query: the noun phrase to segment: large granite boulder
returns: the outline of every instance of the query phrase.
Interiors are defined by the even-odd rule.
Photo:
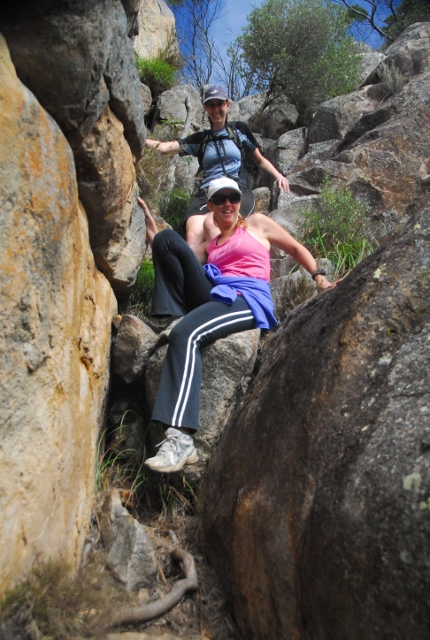
[[[137,203],[138,188],[135,182],[135,168],[132,154],[123,134],[123,125],[107,105],[105,111],[75,153],[79,193],[88,216],[90,233],[90,240],[97,265],[109,279],[118,297],[127,295],[132,286],[141,263],[145,247],[145,222],[143,210]]]
[[[131,40],[127,36],[127,19],[122,3],[96,0],[58,3],[48,0],[40,7],[25,1],[3,15],[0,24],[11,51],[11,55],[19,77],[35,94],[38,99],[60,126],[72,147],[75,157],[79,191],[89,219],[91,243],[98,266],[110,281],[116,294],[120,297],[128,295],[143,257],[145,228],[143,212],[137,203],[137,185],[135,185],[134,161],[142,155],[146,133],[141,87],[137,72]],[[136,7],[130,1],[125,8],[132,12]]]
[[[285,175],[288,175],[302,154],[305,144],[305,131],[303,128],[299,128],[283,134],[277,139],[276,145],[271,146],[268,156],[271,161],[275,164],[279,171]]]
[[[265,99],[265,93],[261,93],[244,97],[244,98],[236,102],[232,102],[229,112],[229,121],[242,121],[249,125],[249,126],[254,133],[262,133],[262,124],[261,113]]]
[[[163,120],[167,122],[167,128],[171,127],[171,123],[178,123],[178,133],[182,136],[201,128],[204,122],[205,115],[200,96],[196,89],[190,85],[180,85],[162,93],[157,100],[156,111],[154,121],[163,124]],[[187,121],[190,123],[191,129],[184,132],[183,128]]]
[[[341,140],[346,132],[365,114],[376,110],[379,105],[386,95],[387,91],[385,87],[381,85],[369,85],[364,88],[349,94],[336,97],[323,103],[317,107],[310,124],[308,134],[308,144],[313,144],[335,139]]]
[[[93,128],[108,104],[124,127],[124,134],[134,155],[139,158],[143,151],[146,132],[144,124],[139,79],[135,62],[132,42],[127,36],[127,20],[122,4],[108,0],[69,0],[59,3],[54,0],[46,0],[41,8],[28,1],[19,3],[14,9],[6,11],[0,19],[0,28],[7,41],[18,76],[34,93],[42,105],[57,122],[74,148]]]
[[[360,58],[362,63],[360,73],[360,77],[363,82],[377,66],[381,62],[386,58],[385,54],[379,51],[374,50],[368,45],[363,42],[357,43],[356,44]]]
[[[141,58],[154,58],[160,55],[167,53],[173,56],[179,56],[179,46],[177,38],[174,14],[163,0],[141,0],[137,17],[138,33],[133,42],[134,49],[137,55]]]
[[[430,22],[411,24],[385,52],[385,58],[369,75],[364,82],[363,85],[377,83],[383,80],[384,70],[388,67],[395,67],[400,73],[406,77],[411,77],[422,73],[429,69],[430,63]]]
[[[275,139],[279,138],[282,134],[295,128],[298,118],[298,112],[295,106],[290,103],[285,97],[278,97],[269,105],[263,110],[261,118],[262,124],[262,135],[268,138]]]
[[[269,160],[283,175],[287,176],[293,170],[302,154],[305,146],[304,131],[303,127],[283,134],[275,141],[269,141],[263,138],[262,150],[264,154]],[[272,199],[273,209],[279,204],[277,186],[272,177],[266,172],[258,170],[257,181],[258,186],[265,186],[272,187]]]
[[[87,218],[79,203],[73,155],[64,135],[31,93],[17,78],[4,38],[0,36],[0,82],[1,88],[0,131],[0,212],[2,231],[0,239],[1,289],[1,331],[0,398],[1,407],[0,486],[0,511],[2,515],[0,554],[1,590],[8,588],[28,571],[36,559],[62,558],[77,568],[86,534],[93,502],[94,472],[98,431],[103,422],[109,377],[111,319],[116,307],[111,287],[95,266],[89,243]]]
[[[265,355],[264,362],[238,413],[225,430],[202,491],[205,504],[205,549],[224,580],[241,636],[255,640],[280,639],[381,640],[428,639],[430,630],[427,593],[430,587],[429,543],[430,537],[430,379],[429,375],[430,343],[430,205],[411,218],[388,242],[358,266],[337,288],[324,293],[293,311],[276,334]]]

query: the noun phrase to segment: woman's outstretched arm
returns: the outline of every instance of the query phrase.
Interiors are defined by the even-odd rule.
[[[270,243],[281,249],[290,255],[311,274],[318,270],[318,264],[315,259],[309,251],[275,221],[261,213],[252,214],[248,219],[248,223],[251,231],[254,230],[258,233],[262,234]],[[316,275],[314,279],[317,285],[317,289],[321,291],[337,286],[337,282],[333,283],[328,280],[324,275]]]
[[[261,169],[265,171],[275,179],[278,185],[279,190],[283,189],[286,193],[290,192],[288,179],[279,172],[270,161],[265,158],[258,149],[255,149],[251,156],[256,165]]]
[[[179,153],[180,148],[179,142],[176,140],[163,142],[155,139],[147,138],[145,142],[146,147],[155,149],[160,152],[164,154],[171,153]]]

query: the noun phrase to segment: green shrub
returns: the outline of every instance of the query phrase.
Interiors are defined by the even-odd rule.
[[[174,228],[176,228],[182,224],[183,219],[192,199],[192,193],[176,188],[166,192],[159,198],[159,215]]]
[[[320,193],[320,208],[309,207],[303,211],[303,220],[299,227],[298,235],[301,242],[317,257],[323,257],[329,259],[335,267],[335,278],[343,277],[365,257],[373,251],[377,243],[371,232],[368,218],[369,207],[356,200],[352,195],[348,187],[335,188],[327,178]]]
[[[136,60],[136,64],[141,82],[148,86],[150,88],[153,95],[158,95],[174,86],[175,80],[176,67],[173,63],[167,61],[162,57],[158,57],[150,59],[145,59],[137,57]]]
[[[127,313],[133,313],[139,316],[149,316],[151,310],[152,296],[154,285],[154,267],[152,261],[148,260],[144,260],[139,270],[133,290],[130,297]]]

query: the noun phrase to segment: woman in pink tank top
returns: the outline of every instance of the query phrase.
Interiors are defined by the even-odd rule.
[[[161,422],[167,433],[157,455],[146,460],[145,464],[154,471],[170,473],[182,469],[184,465],[195,463],[199,458],[191,436],[198,428],[200,390],[202,370],[200,348],[232,333],[257,328],[271,328],[276,325],[270,291],[270,247],[272,243],[295,258],[297,262],[311,273],[320,291],[337,285],[329,282],[309,251],[276,223],[262,214],[253,214],[246,222],[239,214],[241,192],[236,182],[228,178],[221,178],[210,183],[208,193],[208,207],[220,232],[216,238],[191,249],[179,235],[170,229],[159,232],[144,202],[140,200],[147,221],[147,237],[152,246],[155,275],[152,315],[185,316],[170,331],[168,348],[151,420]]]
[[[235,231],[234,235],[224,243],[218,246],[218,237],[214,238],[209,244],[207,250],[208,262],[216,265],[224,276],[236,276],[251,277],[270,282],[270,252],[244,228],[239,225]]]

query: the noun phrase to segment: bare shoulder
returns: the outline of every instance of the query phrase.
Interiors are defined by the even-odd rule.
[[[268,216],[262,213],[254,213],[247,218],[247,222],[250,229],[257,231],[263,231],[267,224]]]
[[[273,219],[266,215],[262,213],[254,213],[247,219],[249,226],[251,229],[266,235],[269,233],[273,234],[275,231],[275,233],[282,229]]]

